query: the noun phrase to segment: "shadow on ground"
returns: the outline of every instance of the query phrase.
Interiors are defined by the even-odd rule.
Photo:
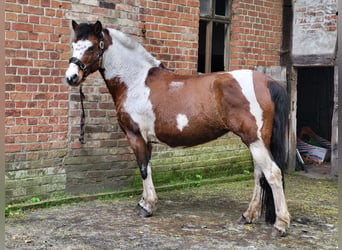
[[[99,200],[66,205],[44,209],[31,210],[6,218],[5,225],[6,237],[5,244],[7,249],[181,249],[337,249],[337,228],[338,208],[337,199],[338,195],[337,183],[328,180],[307,178],[301,175],[292,176],[286,176],[286,195],[290,212],[292,217],[292,222],[286,238],[271,238],[271,225],[265,224],[263,220],[251,225],[237,225],[236,221],[247,206],[252,194],[253,180],[224,184],[216,184],[187,189],[164,192],[159,193],[158,209],[153,217],[143,219],[135,215],[133,210],[139,198],[138,196],[108,200]]]

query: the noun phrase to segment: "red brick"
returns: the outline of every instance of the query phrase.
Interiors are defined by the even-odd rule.
[[[52,17],[56,15],[56,10],[52,9],[46,9],[45,14],[47,16],[52,16]]]
[[[23,82],[28,83],[42,83],[42,77],[38,76],[23,76],[22,79]]]
[[[6,145],[5,146],[5,153],[7,153],[20,152],[21,150],[21,145],[17,145],[10,144]]]
[[[51,3],[51,1],[49,0],[41,0],[41,6],[44,7],[50,7]]]
[[[27,49],[31,49],[42,50],[44,48],[42,43],[40,42],[24,41],[22,43],[22,47]]]
[[[43,112],[41,109],[24,109],[22,112],[23,115],[26,116],[40,116],[44,113]]]
[[[5,116],[8,117],[16,117],[21,116],[21,111],[19,110],[13,109],[15,110],[7,109],[5,112]]]
[[[46,101],[38,101],[37,107],[41,109],[49,107],[48,106],[48,102]]]
[[[40,133],[49,133],[53,132],[53,126],[49,125],[37,125],[39,126],[35,126],[33,129],[33,131],[37,133],[37,132]]]
[[[47,141],[49,137],[49,135],[47,134],[39,134],[38,137],[38,142],[40,142]]]
[[[37,143],[31,143],[29,144],[25,144],[22,146],[24,151],[37,151],[42,150],[42,145]]]
[[[32,98],[32,94],[30,93],[10,93],[10,97],[8,97],[12,100],[30,100]]]
[[[13,23],[12,25],[12,29],[14,30],[23,31],[32,32],[33,30],[33,26],[32,24],[24,23]]]
[[[37,119],[38,118],[28,118],[28,125],[37,125],[38,124]]]
[[[22,6],[21,5],[8,3],[6,1],[5,6],[5,11],[19,13],[21,13],[22,9]]]
[[[54,28],[53,26],[43,25],[34,25],[34,27],[33,31],[36,32],[48,33],[52,33],[54,32]]]
[[[29,5],[38,6],[40,6],[40,0],[29,0]]]
[[[11,134],[22,134],[31,133],[32,131],[32,126],[13,126],[10,128]]]

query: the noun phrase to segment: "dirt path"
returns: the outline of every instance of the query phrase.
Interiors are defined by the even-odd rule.
[[[7,249],[180,249],[337,249],[337,220],[338,214],[337,193],[337,184],[326,180],[311,179],[301,176],[287,176],[286,187],[286,195],[290,212],[292,216],[292,223],[286,238],[274,238],[270,237],[271,227],[260,220],[257,224],[247,225],[237,225],[235,222],[247,206],[252,193],[253,181],[244,181],[236,183],[210,185],[193,188],[159,193],[158,210],[153,217],[143,219],[136,216],[133,210],[139,197],[120,198],[112,200],[100,200],[59,206],[46,209],[41,209],[26,211],[18,215],[7,218],[5,222],[6,238],[5,244]]]

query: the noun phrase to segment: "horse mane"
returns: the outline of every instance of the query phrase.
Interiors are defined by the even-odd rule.
[[[110,34],[112,38],[113,39],[118,42],[127,49],[135,51],[146,58],[147,60],[153,64],[157,64],[156,63],[158,64],[154,66],[159,66],[160,62],[155,58],[138,42],[124,33],[118,30],[114,29],[108,29]]]
[[[130,37],[128,36],[124,33],[118,30],[114,29],[107,29],[110,31],[112,38],[116,38],[114,39],[120,42],[120,43],[129,49],[135,49],[141,47],[141,45],[136,41]]]

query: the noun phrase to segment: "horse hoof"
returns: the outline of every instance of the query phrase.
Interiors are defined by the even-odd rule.
[[[252,223],[248,221],[245,216],[242,215],[237,221],[238,224],[243,224],[241,225],[250,224]]]
[[[273,227],[272,230],[272,234],[271,232],[272,237],[278,237],[276,238],[280,237],[284,237],[286,236],[286,232],[282,230],[276,229],[278,228]]]
[[[148,211],[138,204],[135,209],[134,209],[138,216],[139,214],[139,216],[144,218],[152,216],[152,212],[150,212]]]

